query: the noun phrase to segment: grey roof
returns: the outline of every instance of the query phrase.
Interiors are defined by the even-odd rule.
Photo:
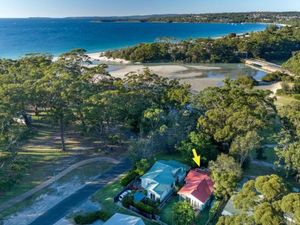
[[[110,219],[106,221],[103,225],[145,225],[142,219],[138,217],[128,215],[117,213],[116,212]]]
[[[233,202],[234,194],[229,200],[226,205],[222,212],[222,216],[223,215],[227,216],[226,215],[230,216],[234,215],[238,215],[242,212],[239,211],[241,210],[235,209]]]
[[[176,161],[172,160],[160,160],[155,163],[147,173],[142,176],[142,178],[147,178],[155,181],[160,184],[165,184],[170,185],[175,181],[176,177],[177,174],[181,172],[178,171],[182,168],[186,171],[188,167],[185,165]]]

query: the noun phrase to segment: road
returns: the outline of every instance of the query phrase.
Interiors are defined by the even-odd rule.
[[[129,160],[125,159],[120,162],[120,164],[116,165],[112,169],[101,175],[93,182],[87,184],[82,188],[70,196],[66,198],[40,216],[29,225],[52,225],[65,216],[73,209],[74,209],[80,205],[84,202],[92,195],[111,181],[117,178],[118,176],[131,168],[131,164]]]
[[[0,204],[0,211],[6,210],[7,209],[18,203],[23,201],[28,198],[33,196],[33,195],[46,188],[58,180],[63,177],[77,168],[91,163],[95,163],[108,162],[114,164],[118,164],[119,162],[118,160],[108,157],[95,157],[97,158],[92,158],[81,161],[72,165],[66,169],[49,179],[32,189],[2,204]]]

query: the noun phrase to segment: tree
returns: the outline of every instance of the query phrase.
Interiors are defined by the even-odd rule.
[[[243,185],[243,188],[239,191],[237,195],[235,195],[233,199],[234,201],[234,206],[236,209],[240,209],[242,212],[246,213],[253,209],[256,205],[256,203],[259,199],[258,198],[257,193],[255,189],[255,181],[253,180],[251,180],[249,181]]]
[[[173,218],[174,224],[179,225],[189,225],[193,223],[195,219],[195,213],[192,206],[187,202],[186,201],[177,202],[173,209]]]
[[[276,147],[275,151],[278,158],[276,164],[285,168],[287,177],[289,174],[296,175],[296,179],[299,179],[300,173],[300,160],[299,156],[300,148],[300,107],[300,103],[294,102],[293,104],[285,106],[284,109],[280,110],[280,114],[283,127],[283,129],[279,137],[280,137],[279,145]]]
[[[255,180],[251,180],[244,184],[243,188],[240,191],[234,198],[234,204],[237,209],[240,209],[246,212],[252,211],[259,203],[266,202],[272,203],[279,200],[286,194],[287,190],[286,186],[282,179],[278,176],[273,174],[272,175],[262,176],[257,177]]]
[[[248,131],[257,131],[267,126],[269,122],[269,118],[271,117],[270,111],[275,110],[275,107],[272,100],[269,96],[269,92],[254,90],[250,89],[246,89],[235,84],[231,80],[226,80],[224,87],[211,87],[206,89],[195,97],[194,104],[202,113],[198,120],[198,129],[212,137],[216,142],[224,144],[226,146],[230,146],[231,142],[238,136],[245,136]]]
[[[293,73],[298,76],[300,76],[300,53],[298,53],[296,54],[285,63],[284,63],[283,67],[287,69]]]
[[[141,159],[140,161],[136,162],[135,166],[136,168],[135,167],[135,172],[140,176],[144,175],[146,171],[150,168],[151,164],[150,164],[149,160],[145,159]]]
[[[298,224],[300,223],[300,194],[298,193],[290,193],[282,198],[280,207],[283,212],[289,216],[292,216],[292,220],[293,218],[297,225]]]
[[[234,207],[239,210],[241,210],[241,215],[245,215],[243,216],[250,219],[253,218],[255,223],[251,224],[268,225],[276,225],[285,224],[284,222],[285,220],[284,213],[290,213],[296,217],[298,216],[295,210],[299,204],[298,200],[299,196],[292,194],[286,195],[287,191],[287,188],[283,180],[278,176],[273,174],[271,175],[257,177],[255,180],[251,180],[245,183],[240,191],[235,195],[233,199]],[[233,220],[237,217],[232,217],[230,218],[226,218],[220,219],[220,223],[226,220]]]
[[[247,158],[250,154],[250,153],[254,151],[260,147],[260,143],[262,139],[258,134],[256,131],[249,131],[243,136],[237,136],[233,141],[230,148],[230,154],[239,156],[238,157],[241,168]]]
[[[245,215],[241,214],[243,215],[229,216],[221,216],[218,221],[217,224],[218,225],[253,225],[255,224],[254,219],[253,217],[246,215]]]
[[[259,225],[279,225],[283,223],[283,217],[280,212],[275,209],[272,204],[267,202],[264,202],[262,203],[256,207],[254,213],[255,223]]]
[[[214,194],[219,198],[224,198],[228,199],[232,193],[233,193],[242,174],[242,171],[239,165],[235,162],[234,158],[231,157],[224,154],[220,154],[222,155],[219,155],[216,161],[210,161],[209,166],[209,168],[211,172],[211,176],[214,182]]]
[[[45,72],[46,74],[39,81],[39,89],[45,91],[44,100],[45,98],[45,107],[49,109],[48,113],[54,123],[58,124],[60,129],[61,143],[61,147],[63,151],[66,150],[65,143],[65,128],[67,124],[75,120],[74,117],[74,106],[77,99],[80,94],[82,89],[78,89],[79,86],[83,86],[91,81],[89,79],[83,76],[83,70],[82,65],[86,58],[84,51],[79,49],[75,51],[61,55],[57,61],[53,63],[49,69]]]
[[[253,87],[258,85],[259,83],[259,82],[255,80],[252,76],[246,75],[239,75],[236,80],[235,83],[242,87],[252,89]]]
[[[198,152],[201,156],[201,165],[203,162],[206,166],[210,160],[215,160],[217,156],[218,153],[216,147],[212,142],[209,136],[205,134],[192,131],[188,136],[187,140],[182,141],[178,147],[177,146],[177,150],[180,152],[187,163],[191,163],[191,160],[193,157],[192,149],[197,149]],[[193,165],[195,164],[192,161]]]

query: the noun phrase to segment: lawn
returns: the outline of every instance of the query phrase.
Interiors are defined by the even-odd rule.
[[[93,201],[94,200],[100,203],[104,210],[108,212],[110,215],[111,216],[116,212],[120,209],[119,208],[114,202],[114,198],[123,188],[120,183],[118,179],[117,181],[110,183],[104,187],[99,190],[93,197]]]
[[[181,154],[177,152],[173,153],[160,153],[158,154],[154,157],[155,161],[160,160],[173,160],[186,164],[186,163]]]
[[[210,207],[207,207],[203,210],[202,210],[196,218],[196,224],[199,225],[205,225],[209,219],[209,215]]]
[[[295,101],[300,101],[296,99],[292,96],[288,96],[286,95],[284,96],[275,96],[277,97],[277,101],[275,101],[276,106],[278,107],[282,107],[286,105],[290,104]]]
[[[262,166],[250,163],[244,170],[244,171],[243,175],[246,176],[252,176],[250,177],[255,176],[253,177],[260,176],[274,174],[275,172],[272,168],[264,166]]]
[[[57,183],[64,183],[75,178],[75,177],[80,180],[80,182],[84,183],[90,180],[91,180],[100,174],[102,174],[106,172],[114,166],[110,163],[104,162],[95,162],[80,167],[74,170],[68,174],[57,181]]]
[[[267,158],[264,160],[270,163],[274,163],[277,159],[277,158],[274,148],[270,147],[266,148],[264,148],[264,156]]]
[[[173,208],[178,201],[178,197],[176,197],[174,196],[173,198],[169,200],[165,206],[163,208],[160,213],[161,221],[165,222],[166,223],[171,225],[172,223],[173,225]]]

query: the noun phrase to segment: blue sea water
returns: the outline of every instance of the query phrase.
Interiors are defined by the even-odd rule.
[[[264,30],[267,24],[234,24],[202,23],[198,24],[194,23],[143,23],[121,22],[103,23],[91,21],[93,19],[0,19],[0,57],[9,58],[17,58],[29,53],[48,53],[57,55],[75,48],[83,48],[90,52],[94,52],[131,46],[138,43],[145,42],[153,42],[160,37],[173,37],[179,40],[191,38],[204,37],[218,37],[226,35],[230,33],[243,33]]]

